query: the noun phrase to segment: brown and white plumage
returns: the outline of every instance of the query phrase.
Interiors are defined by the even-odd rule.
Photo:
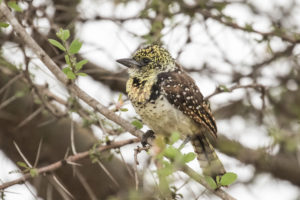
[[[133,59],[122,59],[117,61],[129,67],[129,73],[130,77],[127,83],[127,89],[128,95],[136,111],[141,117],[144,123],[148,125],[156,134],[161,134],[168,138],[175,130],[183,135],[190,136],[198,159],[205,175],[214,177],[225,174],[225,170],[208,138],[216,138],[217,134],[217,129],[215,121],[207,102],[203,100],[203,96],[192,78],[179,66],[165,49],[157,45],[154,45],[138,50],[133,57]]]

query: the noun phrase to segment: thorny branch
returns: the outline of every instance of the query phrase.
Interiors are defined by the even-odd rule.
[[[90,106],[101,113],[103,115],[110,120],[111,120],[123,127],[126,130],[137,137],[141,137],[143,133],[135,128],[132,124],[121,118],[107,108],[99,102],[90,96],[84,91],[78,87],[75,83],[71,83],[60,69],[54,62],[46,53],[33,39],[19,23],[4,3],[1,3],[0,8],[1,13],[5,16],[7,20],[11,25],[19,37],[21,37],[24,44],[30,47],[33,51],[39,58],[55,76],[57,79],[70,89],[70,91],[85,102]]]
[[[52,172],[69,163],[73,163],[82,159],[86,158],[90,155],[90,151],[87,151],[76,154],[77,155],[72,155],[64,159],[43,167],[37,169],[38,174],[48,174],[46,173]],[[135,139],[130,139],[111,143],[110,145],[102,146],[97,148],[97,152],[102,152],[106,151],[110,149],[119,148],[126,145],[138,142],[140,141],[139,138],[133,138]],[[22,176],[22,177],[12,181],[4,183],[5,184],[0,185],[0,191],[13,185],[22,183],[31,178],[33,177],[29,174],[31,173],[27,173]]]
[[[139,138],[132,139],[117,143],[117,142],[107,146],[99,147],[98,151],[104,151],[108,149],[115,148],[128,144],[135,142],[139,142],[143,132],[136,129],[135,127],[125,120],[121,118],[107,108],[82,90],[75,84],[70,82],[63,73],[60,69],[54,62],[46,53],[33,39],[19,23],[4,3],[0,3],[0,10],[3,15],[11,25],[16,33],[21,38],[25,45],[31,48],[33,51],[39,58],[55,76],[58,80],[62,82],[75,95],[81,99],[93,108],[98,111],[102,114],[107,118],[113,121],[118,124],[126,130]],[[73,162],[80,159],[87,157],[89,154],[89,152],[84,152],[71,156],[70,156],[65,160],[56,162],[51,165],[44,167],[38,169],[38,175],[46,172],[52,171],[61,167],[64,163]],[[26,174],[20,178],[10,182],[8,182],[0,186],[0,190],[6,188],[15,184],[24,182],[32,176],[30,174]],[[223,199],[234,199],[228,194],[222,190],[218,190],[213,192]],[[205,188],[210,189],[206,183]]]

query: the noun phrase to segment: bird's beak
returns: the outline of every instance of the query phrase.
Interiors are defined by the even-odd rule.
[[[116,60],[117,62],[129,68],[139,67],[142,65],[133,59],[129,58],[124,58],[126,59],[120,59]]]

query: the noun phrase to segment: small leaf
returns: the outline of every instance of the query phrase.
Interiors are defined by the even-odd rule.
[[[49,42],[54,46],[55,46],[63,51],[66,51],[65,47],[58,41],[53,39],[48,39]]]
[[[127,112],[129,110],[126,108],[120,108],[119,110],[123,112]]]
[[[78,71],[82,69],[83,65],[87,63],[89,61],[85,59],[83,60],[82,60],[77,63],[76,63],[75,67],[76,71]]]
[[[219,89],[222,89],[220,90],[226,92],[230,92],[230,91],[225,85],[221,85],[220,84]]]
[[[68,71],[66,75],[67,75],[68,79],[74,80],[75,78],[76,80],[76,76],[72,71]]]
[[[62,41],[66,41],[70,36],[70,31],[68,29],[64,29],[60,28],[60,29],[56,34],[56,36],[62,40]]]
[[[209,186],[214,190],[218,188],[216,183],[213,178],[209,176],[206,176],[204,177]]]
[[[70,36],[70,31],[68,30],[63,30],[62,33],[61,39],[64,41],[66,41]]]
[[[227,186],[233,183],[237,178],[237,174],[236,174],[232,172],[228,172],[222,176],[220,182],[221,185],[223,186]]]
[[[32,170],[31,168],[29,172],[31,176],[32,177],[36,177],[38,174],[38,170],[36,168],[32,168]]]
[[[18,160],[17,165],[24,168],[28,168],[27,164],[23,162],[19,161]]]
[[[87,74],[85,73],[80,72],[75,74],[78,76],[87,76]]]
[[[61,70],[67,75],[67,73],[71,71],[72,72],[71,68],[70,67],[66,67]]]
[[[77,39],[73,40],[73,41],[70,46],[69,51],[71,54],[75,54],[78,53],[78,52],[80,49],[82,45],[82,43]]]
[[[191,152],[187,154],[185,154],[183,155],[183,159],[184,163],[187,163],[195,159],[196,156],[195,153]]]
[[[176,142],[180,139],[180,134],[177,132],[173,132],[169,140],[170,145],[174,144]]]
[[[171,163],[164,162],[164,167],[158,170],[157,173],[161,176],[165,177],[170,175],[174,172],[173,165],[169,164]]]
[[[7,5],[15,11],[18,12],[22,12],[22,10],[16,2],[17,1],[10,1],[6,3],[8,4]]]
[[[66,67],[61,70],[65,73],[63,74],[66,74],[67,77],[69,77],[67,78],[72,80],[76,78],[76,76],[70,67]]]
[[[10,25],[9,24],[4,22],[0,22],[0,27],[5,28],[6,28]]]
[[[141,129],[143,126],[143,125],[139,120],[135,120],[130,123],[135,126],[137,129]]]
[[[249,32],[252,32],[253,30],[253,28],[251,24],[246,24],[245,26],[245,30]]]
[[[179,150],[172,146],[170,146],[164,150],[164,154],[167,158],[174,159],[177,157],[180,157],[180,153],[181,154]]]

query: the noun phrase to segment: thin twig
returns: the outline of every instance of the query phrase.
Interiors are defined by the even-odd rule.
[[[262,86],[264,85],[253,83],[255,84],[243,85],[236,85],[229,88],[224,88],[226,89],[219,87],[217,87],[215,91],[211,94],[204,98],[204,100],[207,100],[214,96],[218,94],[227,92],[231,92],[237,89],[245,88],[249,88],[260,89],[263,94],[265,90],[265,86]]]
[[[75,155],[68,156],[66,159],[58,161],[49,165],[39,168],[37,168],[37,174],[39,175],[54,171],[58,169],[63,166],[69,162],[75,162],[88,157],[90,153],[88,152],[90,151],[84,151],[86,152],[81,152]],[[115,148],[119,148],[126,145],[138,142],[140,142],[140,138],[133,138],[135,139],[130,139],[111,143],[110,145],[102,146],[98,148],[97,147],[97,151],[102,152],[111,149]],[[22,183],[29,179],[33,178],[28,172],[21,177],[12,181],[7,182],[1,185],[0,186],[0,190],[7,188],[16,184]],[[31,167],[29,162],[27,165]]]
[[[72,114],[70,117],[71,117],[71,131],[70,135],[71,139],[70,137],[71,143],[71,148],[72,152],[74,155],[77,154],[76,147],[75,146],[74,131],[74,122],[72,118]]]
[[[138,147],[134,149],[134,157],[135,163],[134,168],[135,180],[136,186],[136,190],[138,190],[139,185],[139,181],[138,172],[137,165],[139,165],[138,159],[137,157],[138,153],[139,153],[144,150],[146,151],[147,150],[151,147],[149,146],[145,147],[141,147],[137,146]]]
[[[100,160],[95,161],[97,162],[97,163],[101,168],[108,176],[117,187],[120,188],[120,185],[119,184],[113,176],[108,170],[102,163]]]
[[[123,164],[125,165],[128,172],[131,177],[133,177],[134,176],[130,168],[128,163],[126,163],[123,155],[120,149],[119,151]]]
[[[32,168],[32,166],[25,156],[22,152],[21,150],[15,141],[13,141],[14,145],[16,148],[18,152],[24,161],[27,165],[28,167]]]
[[[96,195],[93,191],[89,184],[88,185],[88,181],[86,179],[78,169],[75,169],[75,173],[80,182],[83,186],[89,196],[91,200],[96,200],[98,199]]]
[[[42,147],[43,139],[44,138],[42,138],[39,143],[36,157],[33,167],[36,168],[37,165],[39,160]]]
[[[2,109],[14,101],[19,98],[17,95],[14,95],[12,96],[0,104],[0,111]]]
[[[56,189],[61,195],[64,199],[69,200],[74,199],[73,195],[68,191],[58,179],[55,175],[51,175],[53,176],[50,176],[50,180],[52,184],[56,187]]]
[[[32,120],[39,114],[40,114],[43,109],[43,106],[42,106],[37,109],[27,117],[20,123],[19,124],[17,127],[17,129],[22,127],[28,123]]]
[[[224,191],[225,190],[219,189],[215,190],[211,189],[207,182],[206,182],[204,178],[191,168],[186,165],[183,165],[180,170],[186,174],[197,182],[204,186],[210,191],[221,198],[221,199],[230,200],[236,200],[236,199]]]
[[[6,90],[8,87],[9,89],[10,84],[11,85],[21,77],[22,77],[22,74],[21,73],[17,75],[7,82],[0,90],[0,94]]]

